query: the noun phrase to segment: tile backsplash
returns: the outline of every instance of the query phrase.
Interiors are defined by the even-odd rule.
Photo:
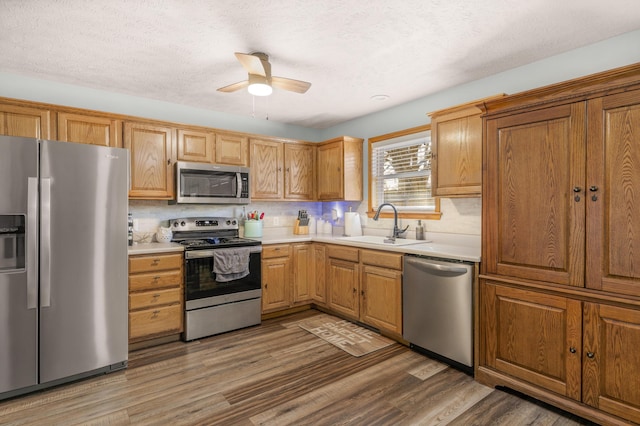
[[[265,213],[263,221],[263,236],[289,235],[293,233],[293,227],[299,210],[305,209],[311,218],[327,220],[332,223],[332,231],[334,235],[342,233],[344,228],[344,212],[350,209],[360,214],[364,234],[387,235],[393,226],[393,219],[382,219],[374,221],[366,215],[367,201],[359,202],[256,202],[244,206],[244,212],[256,211]],[[214,216],[243,218],[243,205],[170,205],[165,201],[143,200],[129,200],[129,211],[133,214],[134,224],[134,242],[148,242],[155,241],[155,234],[160,226],[167,227],[171,219],[186,217],[209,217]],[[477,235],[481,234],[481,198],[458,198],[454,199],[442,198],[441,203],[442,216],[440,220],[422,220],[426,232],[435,232]],[[403,228],[408,225],[407,238],[415,238],[416,219],[399,219],[398,227]]]

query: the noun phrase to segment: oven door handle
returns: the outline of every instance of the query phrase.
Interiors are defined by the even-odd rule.
[[[213,249],[211,250],[193,250],[185,251],[185,259],[189,259],[204,258],[213,257],[213,251],[217,249]],[[261,244],[256,246],[250,246],[249,254],[262,253],[262,248]],[[223,247],[219,249],[224,249]]]

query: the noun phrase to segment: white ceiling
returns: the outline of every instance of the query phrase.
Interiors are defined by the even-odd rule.
[[[0,18],[0,71],[246,116],[265,116],[274,121],[314,128],[326,128],[344,121],[420,98],[429,94],[640,28],[640,0],[335,0],[2,0]],[[251,53],[257,51],[269,54],[273,75],[308,81],[313,84],[306,95],[275,90],[269,98],[254,98],[245,91],[222,93],[215,89],[248,78],[233,52]],[[372,101],[372,95],[389,95],[387,102]]]

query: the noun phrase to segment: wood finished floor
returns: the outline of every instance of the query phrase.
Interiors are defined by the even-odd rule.
[[[564,425],[591,424],[586,421],[527,399],[483,386],[464,373],[396,344],[359,358],[354,357],[298,327],[297,322],[319,312],[307,311],[289,316],[265,321],[261,325],[188,343],[176,342],[131,353],[128,369],[6,401],[0,403],[0,425],[215,425],[445,425]]]

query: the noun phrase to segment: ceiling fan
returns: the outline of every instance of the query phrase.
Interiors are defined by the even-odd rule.
[[[242,65],[248,72],[248,78],[249,79],[216,89],[222,92],[233,92],[241,89],[247,87],[249,92],[256,96],[267,96],[271,94],[274,87],[280,89],[300,93],[305,93],[311,85],[311,83],[293,79],[274,76],[271,75],[271,68],[268,55],[261,52],[256,52],[249,54],[235,52],[235,55]]]

